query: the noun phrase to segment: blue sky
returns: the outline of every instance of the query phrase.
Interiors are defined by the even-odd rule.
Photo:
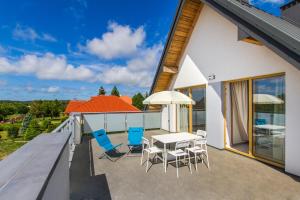
[[[11,0],[1,4],[0,11],[0,99],[28,100],[35,99],[85,99],[97,94],[98,89],[102,84],[108,92],[115,84],[123,95],[132,95],[137,92],[147,92],[153,79],[155,69],[172,22],[178,2],[173,0],[149,0],[145,1],[135,0],[108,0],[104,1],[94,0],[55,0],[49,1],[31,0],[21,1]]]
[[[54,0],[50,1],[42,0],[11,0],[1,4],[0,14],[0,99],[21,100],[44,99],[85,99],[97,94],[98,89],[102,84],[109,93],[114,84],[118,87],[122,95],[132,95],[137,92],[144,92],[148,91],[153,79],[155,70],[168,34],[178,4],[178,0],[90,0]],[[252,4],[278,16],[278,7],[283,4],[286,0],[252,0]]]
[[[255,5],[253,6],[257,7],[262,10],[276,16],[280,16],[280,6],[281,6],[292,0],[250,0],[250,4]]]

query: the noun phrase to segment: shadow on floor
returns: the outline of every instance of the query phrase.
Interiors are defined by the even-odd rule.
[[[82,138],[83,140],[81,144],[77,146],[74,154],[72,164],[70,170],[70,200],[97,200],[99,199],[104,200],[111,200],[111,196],[106,176],[105,174],[95,175],[94,171],[94,167],[93,154],[91,146],[91,137],[87,136]]]

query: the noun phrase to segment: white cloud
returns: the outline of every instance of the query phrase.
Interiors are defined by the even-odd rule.
[[[33,54],[29,52],[18,58],[8,58],[0,55],[0,73],[10,73],[24,75],[33,75],[40,79],[53,80],[72,80],[94,82],[98,82],[115,85],[119,84],[129,86],[146,88],[150,86],[153,80],[154,72],[160,58],[163,47],[161,43],[150,46],[145,45],[145,33],[142,26],[135,30],[128,26],[122,26],[115,23],[109,23],[109,29],[112,31],[104,34],[101,39],[94,39],[88,42],[85,50],[89,50],[90,53],[97,54],[99,57],[108,59],[119,58],[125,56],[129,56],[124,60],[124,64],[114,64],[113,60],[109,62],[99,62],[95,64],[83,65],[77,65],[69,64],[65,56],[63,55],[56,55],[49,53]],[[54,88],[44,88],[43,92],[54,91]],[[96,41],[96,50],[91,47],[92,41]],[[67,48],[71,53],[72,51],[70,44],[67,44]],[[84,86],[79,90],[84,91]],[[87,55],[85,52],[79,52]]]
[[[127,61],[126,65],[122,66],[114,66],[108,67],[97,77],[103,82],[109,84],[123,84],[132,86],[147,87],[151,86],[155,69],[157,66],[161,53],[163,47],[160,43],[159,45],[154,45],[153,47],[142,50],[139,56],[136,57]]]
[[[50,86],[47,90],[48,93],[56,93],[60,91],[60,88],[56,86]]]
[[[56,42],[57,41],[56,38],[55,39],[52,35],[45,33],[43,33],[40,39],[51,42]]]
[[[87,52],[88,52],[101,58],[108,59],[119,58],[131,56],[138,52],[138,48],[141,46],[145,39],[146,34],[143,27],[141,25],[138,29],[133,29],[127,25],[123,26],[118,24],[114,22],[110,22],[108,25],[108,32],[104,33],[101,38],[95,38],[91,40],[87,41],[85,48]]]
[[[47,33],[42,33],[40,34],[36,32],[33,28],[29,27],[22,26],[18,24],[17,24],[14,30],[13,31],[13,37],[16,39],[21,40],[30,41],[34,42],[35,40],[39,40],[51,42],[55,42],[58,40],[51,35]]]
[[[51,53],[47,53],[41,56],[35,55],[26,55],[22,57],[15,61],[13,60],[9,60],[4,57],[0,57],[0,73],[8,73],[25,74],[29,74],[34,75],[40,79],[65,80],[79,80],[88,81],[86,80],[92,81],[94,77],[93,71],[84,66],[80,66],[76,67],[70,64],[68,64],[66,58],[63,56],[57,56]]]

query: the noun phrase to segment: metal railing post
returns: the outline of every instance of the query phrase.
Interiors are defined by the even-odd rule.
[[[127,122],[128,124],[127,117],[127,113],[125,113],[125,132],[126,134],[128,129],[128,125]]]
[[[145,118],[146,112],[143,112],[143,124],[144,130],[146,130],[145,125]]]

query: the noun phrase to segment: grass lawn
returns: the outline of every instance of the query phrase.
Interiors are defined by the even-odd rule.
[[[9,139],[5,139],[7,140],[0,140],[0,160],[4,159],[7,156],[11,153],[18,149],[19,148],[27,142],[25,141],[20,141]]]
[[[0,135],[2,140],[8,139],[7,138],[7,131],[0,131]]]

